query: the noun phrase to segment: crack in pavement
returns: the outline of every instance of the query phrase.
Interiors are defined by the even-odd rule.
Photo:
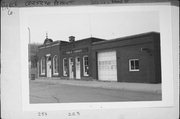
[[[57,103],[60,103],[60,100],[56,97],[52,95],[51,97],[56,100]]]

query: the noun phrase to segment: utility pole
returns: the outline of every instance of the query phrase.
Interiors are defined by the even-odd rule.
[[[29,45],[31,41],[31,35],[30,28],[28,26],[29,36]]]
[[[31,80],[31,44],[30,46],[31,38],[30,34],[31,36],[30,32],[30,28],[28,27],[29,38],[28,41],[29,39],[28,46],[28,57],[29,71],[29,77]]]

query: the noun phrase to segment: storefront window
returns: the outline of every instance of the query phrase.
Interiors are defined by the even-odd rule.
[[[129,71],[139,71],[139,59],[130,59],[129,62]]]
[[[53,58],[53,74],[56,75],[58,74],[58,57],[55,55]]]
[[[41,58],[41,74],[44,75],[45,73],[45,58],[43,58],[45,57]]]
[[[68,72],[68,61],[65,57],[63,60],[63,76],[67,76]]]
[[[88,56],[84,56],[83,59],[83,64],[84,76],[89,76],[89,63]]]

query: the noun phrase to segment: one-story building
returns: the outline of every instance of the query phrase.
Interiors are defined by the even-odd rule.
[[[57,77],[61,76],[59,74],[60,69],[59,65],[60,59],[59,61],[60,57],[60,46],[63,44],[65,44],[69,42],[61,41],[54,41],[53,43],[53,40],[46,37],[45,41],[44,42],[42,46],[41,44],[38,48],[38,54],[37,52],[38,60],[38,66],[39,64],[38,69],[39,77]]]
[[[86,39],[76,40],[74,36],[69,36],[69,42],[65,41],[53,41],[48,38],[46,38],[43,45],[39,46],[38,58],[39,70],[39,77],[59,77],[59,80],[64,79],[91,80],[109,81],[126,82],[151,83],[161,83],[161,71],[160,38],[160,34],[156,32],[150,32],[126,37],[109,40],[91,37]]]

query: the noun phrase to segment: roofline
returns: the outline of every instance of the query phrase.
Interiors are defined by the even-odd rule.
[[[54,41],[50,43],[45,45],[46,44],[43,44],[37,47],[40,48],[45,47],[49,47],[54,45],[58,45],[62,43],[60,42],[64,43],[63,42],[65,43],[66,41],[65,41],[58,40]],[[68,43],[68,42],[67,41],[67,43]]]
[[[87,40],[90,40],[97,39],[102,41],[96,41],[99,42],[106,40],[105,39],[93,37],[87,37],[89,38],[79,39],[81,40],[76,40],[72,42],[67,42],[67,44],[63,44],[63,46],[66,46],[70,44],[77,43]]]
[[[87,37],[89,38],[84,38],[79,40],[75,40],[74,42],[78,42],[86,40],[94,39],[105,40],[105,39],[93,37]],[[70,41],[69,43],[71,43]]]
[[[154,34],[160,34],[160,32],[150,31],[152,32],[149,32],[138,34],[127,36],[118,38],[110,39],[110,40],[99,38],[94,37],[90,37],[82,39],[75,41],[74,42],[80,42],[85,40],[98,39],[103,41],[95,42],[91,43],[94,45],[99,44],[111,42],[120,40],[122,40],[120,41],[129,39],[134,38],[141,37]],[[49,47],[56,44],[57,42],[57,45],[60,45],[62,41],[63,42],[68,44],[73,42],[71,42],[59,40],[55,40],[57,41],[53,41],[52,43],[46,44],[48,45],[43,44],[37,47],[40,48],[45,47]]]
[[[50,43],[45,45],[46,44],[43,44],[37,47],[40,48],[42,47],[54,45],[56,42],[60,44],[61,42],[68,43],[72,43],[68,41],[57,40],[55,41],[54,41]],[[75,41],[73,42],[80,42],[86,40],[94,39],[105,40],[105,39],[93,37],[90,37],[86,38]]]
[[[93,45],[106,43],[111,42],[112,42],[115,41],[113,42],[117,41],[121,40],[121,41],[133,38],[143,37],[144,36],[156,34],[160,34],[160,32],[150,31],[152,32],[149,32],[138,34],[127,36],[113,39],[103,41],[97,42],[92,43]]]

